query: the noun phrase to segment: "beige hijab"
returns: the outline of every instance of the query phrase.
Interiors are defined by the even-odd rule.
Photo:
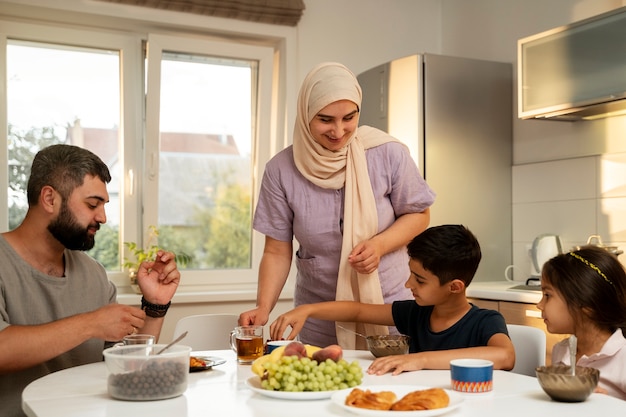
[[[314,68],[304,80],[298,98],[297,111],[293,142],[293,150],[295,163],[300,173],[317,186],[328,189],[345,189],[342,251],[337,280],[336,300],[354,300],[363,302],[380,304],[384,302],[377,270],[370,274],[358,274],[349,264],[347,260],[349,254],[355,245],[378,234],[378,218],[374,196],[369,178],[365,154],[366,149],[378,146],[395,139],[381,131],[367,126],[361,126],[354,133],[344,148],[338,151],[330,151],[315,141],[309,127],[310,121],[327,105],[340,100],[350,100],[360,108],[362,95],[357,79],[349,69],[339,63],[323,63]],[[348,331],[336,327],[338,342],[344,349],[365,348],[365,342]],[[357,326],[353,323],[336,323],[347,329],[367,334],[388,334],[388,327],[366,324]]]

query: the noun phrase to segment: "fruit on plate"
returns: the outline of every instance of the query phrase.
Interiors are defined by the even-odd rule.
[[[362,368],[356,360],[349,364],[344,358],[336,361],[329,359],[319,363],[315,360],[307,357],[299,358],[295,356],[282,356],[278,362],[268,362],[264,364],[265,371],[260,383],[264,389],[277,391],[294,392],[319,391],[330,391],[351,388],[361,384],[363,373]]]
[[[262,356],[258,358],[252,363],[251,368],[252,372],[262,377],[265,371],[263,365],[267,362],[278,362],[280,358],[286,355],[290,356],[293,355],[303,357],[306,351],[306,357],[312,358],[315,353],[323,349],[320,347],[307,344],[303,344],[299,342],[293,342],[284,346],[279,346],[270,353]]]
[[[349,363],[342,358],[343,351],[339,345],[331,345],[324,348],[303,344],[299,342],[293,342],[287,345],[277,348],[269,354],[261,357],[253,362],[251,370],[261,378],[261,387],[270,390],[294,392],[311,391],[326,391],[350,388],[359,385],[362,380],[363,372],[357,361]]]

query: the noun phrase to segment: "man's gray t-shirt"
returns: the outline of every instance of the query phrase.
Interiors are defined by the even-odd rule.
[[[95,310],[116,300],[116,288],[108,279],[104,267],[84,252],[66,250],[64,254],[65,260],[65,277],[52,277],[33,268],[19,256],[0,234],[0,332],[10,325],[37,325],[47,323],[78,314]],[[36,379],[52,372],[74,366],[101,361],[105,341],[97,339],[90,339],[77,347],[44,363],[22,371],[0,375],[0,417],[23,416],[21,409],[21,394],[26,385]]]

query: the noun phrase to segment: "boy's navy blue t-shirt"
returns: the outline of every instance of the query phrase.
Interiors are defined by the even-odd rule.
[[[459,321],[444,331],[438,332],[431,331],[429,324],[433,306],[420,306],[413,300],[405,300],[392,303],[392,312],[395,325],[400,333],[411,336],[409,353],[413,353],[425,351],[443,350],[473,347],[486,346],[489,340],[494,334],[501,333],[508,334],[505,319],[498,311],[487,309],[481,309],[474,305]]]

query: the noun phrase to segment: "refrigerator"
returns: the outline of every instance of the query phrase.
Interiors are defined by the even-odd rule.
[[[432,54],[416,54],[381,64],[356,76],[363,90],[360,124],[373,126],[388,132],[407,145],[422,174],[437,196],[431,210],[431,226],[446,224],[464,224],[475,234],[481,246],[482,259],[474,281],[500,281],[512,259],[512,147],[513,91],[512,64]]]

